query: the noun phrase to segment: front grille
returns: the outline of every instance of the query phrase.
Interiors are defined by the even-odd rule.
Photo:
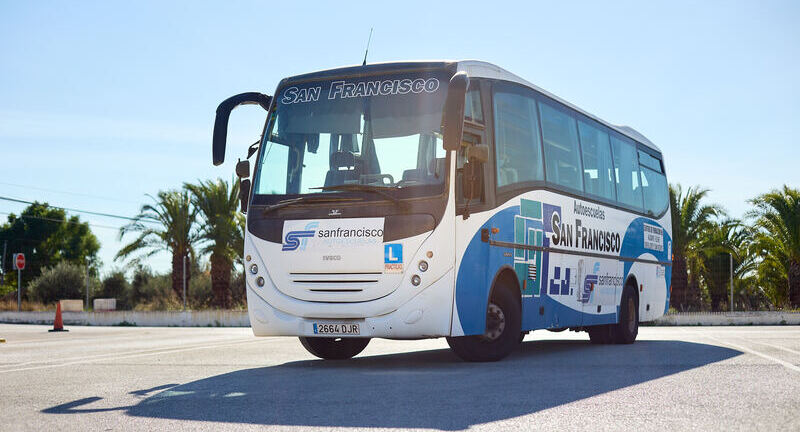
[[[370,286],[379,282],[379,276],[383,273],[377,272],[362,272],[348,273],[338,272],[334,273],[304,272],[294,272],[290,274],[292,283],[302,286],[308,286],[307,290],[312,292],[337,293],[335,292],[348,293],[354,293],[361,292]]]

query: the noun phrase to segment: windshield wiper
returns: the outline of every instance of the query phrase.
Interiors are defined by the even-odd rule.
[[[304,202],[327,202],[348,201],[352,201],[352,199],[344,198],[327,197],[313,196],[302,196],[300,197],[283,200],[275,204],[266,206],[263,210],[261,214],[266,214],[275,210],[286,207],[290,205],[299,203]]]
[[[359,191],[376,193],[390,200],[396,204],[402,204],[402,201],[393,195],[385,191],[390,187],[359,184],[343,184],[339,185],[335,185],[313,188],[310,189],[317,189],[325,191]]]

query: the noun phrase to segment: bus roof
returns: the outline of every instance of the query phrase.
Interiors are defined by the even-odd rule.
[[[660,149],[647,138],[636,130],[628,126],[611,124],[594,115],[587,112],[580,108],[504,69],[491,63],[475,60],[464,60],[458,61],[440,60],[438,61],[412,61],[373,63],[365,65],[358,65],[322,70],[286,78],[281,83],[324,78],[345,74],[354,74],[386,71],[398,68],[405,69],[434,68],[446,67],[456,65],[457,71],[463,71],[470,77],[502,80],[516,83],[530,88],[545,95],[606,126],[660,153]]]

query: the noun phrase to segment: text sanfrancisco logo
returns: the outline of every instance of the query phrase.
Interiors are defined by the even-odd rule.
[[[299,248],[301,251],[306,249],[308,238],[314,237],[316,231],[313,229],[319,227],[319,222],[315,221],[307,224],[304,230],[291,231],[286,234],[282,248],[282,251],[293,251]]]

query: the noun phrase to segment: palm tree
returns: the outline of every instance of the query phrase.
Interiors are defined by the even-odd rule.
[[[728,304],[730,288],[731,276],[734,279],[734,300],[736,300],[736,293],[746,288],[741,282],[749,278],[756,268],[754,256],[750,253],[753,237],[753,232],[736,219],[729,219],[713,224],[709,229],[705,230],[700,239],[700,248],[703,253],[704,268],[703,277],[707,287],[712,310],[717,311],[722,310],[723,306]],[[731,259],[733,264],[733,277],[731,273]]]
[[[202,226],[199,232],[201,240],[204,244],[202,253],[210,253],[212,291],[214,295],[214,303],[216,307],[226,308],[230,307],[231,293],[230,286],[234,260],[241,260],[241,255],[243,248],[243,239],[244,217],[238,212],[239,198],[239,184],[233,181],[229,184],[221,179],[216,180],[200,181],[196,184],[185,184],[185,188],[192,193],[192,201],[202,217]]]
[[[704,232],[713,226],[713,218],[724,212],[718,205],[705,205],[701,203],[710,190],[697,187],[689,187],[684,195],[681,184],[669,186],[672,223],[673,254],[671,306],[679,310],[686,310],[692,308],[698,308],[700,304],[699,276],[702,271],[702,246],[700,240]],[[688,278],[691,270],[691,280]]]
[[[141,207],[140,212],[131,223],[121,228],[119,235],[120,241],[127,233],[138,233],[138,237],[133,241],[122,248],[116,255],[115,259],[125,258],[138,251],[145,251],[144,254],[134,259],[133,263],[140,263],[143,258],[149,257],[161,251],[166,251],[172,254],[172,288],[178,297],[182,297],[183,282],[188,286],[191,272],[186,271],[186,281],[182,279],[184,257],[194,258],[193,245],[198,241],[198,235],[194,227],[197,212],[191,204],[188,190],[159,191],[156,197],[148,196],[153,200],[153,204],[146,204]]]
[[[787,290],[787,297],[792,307],[800,307],[800,190],[791,188],[785,185],[782,190],[778,189],[759,196],[749,201],[756,207],[748,215],[755,218],[755,226],[758,230],[757,239],[764,253],[762,264],[772,272],[772,277],[778,281],[782,281]]]

